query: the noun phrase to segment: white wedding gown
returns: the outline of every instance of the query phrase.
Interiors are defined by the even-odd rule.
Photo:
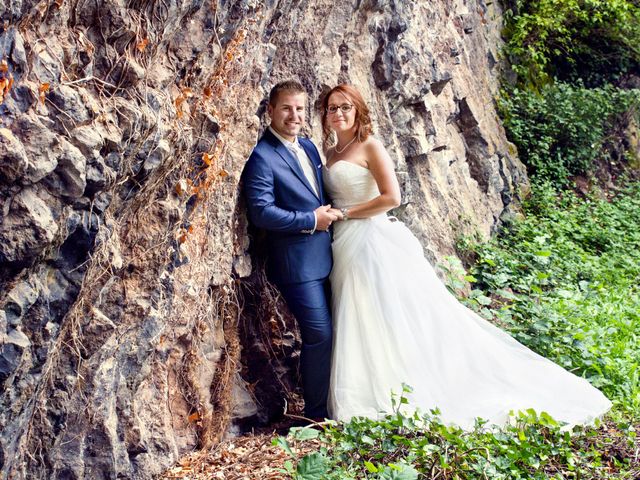
[[[334,345],[328,410],[333,419],[347,420],[354,416],[379,417],[381,412],[391,412],[391,390],[399,394],[403,382],[412,387],[409,409],[419,408],[424,414],[437,406],[444,422],[471,430],[477,416],[497,425],[507,423],[509,412],[534,408],[538,413],[545,411],[557,420],[571,425],[588,424],[609,410],[611,402],[588,382],[533,352],[459,302],[446,288],[424,256],[420,243],[402,223],[383,214],[367,219],[354,219],[335,223],[333,247],[334,265],[331,275],[334,331]],[[335,208],[350,207],[380,195],[370,170],[343,160],[324,170],[325,185]]]

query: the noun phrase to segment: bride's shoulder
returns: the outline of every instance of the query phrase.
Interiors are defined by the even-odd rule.
[[[363,141],[363,146],[369,150],[377,150],[384,149],[384,146],[382,142],[377,138],[371,135],[370,134],[364,142]]]
[[[375,147],[383,145],[382,144],[382,143],[379,139],[372,135],[368,135],[366,139],[364,140],[363,145],[372,147],[371,146]]]
[[[369,136],[363,143],[364,147],[365,146],[367,158],[367,162],[370,166],[380,165],[390,162],[389,155],[382,141],[375,137]]]
[[[375,137],[370,135],[363,143],[364,148],[366,149],[368,153],[375,156],[380,154],[386,151],[386,150],[382,141]]]

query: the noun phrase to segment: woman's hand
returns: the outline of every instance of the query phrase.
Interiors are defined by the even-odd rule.
[[[340,221],[344,219],[344,217],[342,212],[340,209],[332,208],[328,210],[328,212],[336,216],[338,221]]]

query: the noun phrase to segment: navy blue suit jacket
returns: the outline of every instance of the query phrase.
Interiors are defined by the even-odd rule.
[[[310,234],[314,227],[315,219],[313,210],[326,203],[321,172],[322,163],[316,147],[310,140],[301,137],[297,138],[314,165],[320,197],[317,196],[305,176],[297,158],[267,129],[255,147],[243,170],[242,181],[250,219],[257,227],[266,230],[269,244],[268,253],[268,276],[277,284],[299,283],[326,278],[332,269],[331,239],[329,232],[319,231]]]

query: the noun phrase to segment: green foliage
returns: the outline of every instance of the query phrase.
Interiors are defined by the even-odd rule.
[[[493,241],[471,247],[477,260],[469,275],[453,256],[444,265],[450,288],[459,296],[465,289],[465,281],[473,283],[472,293],[463,299],[469,306],[492,319],[526,345],[593,383],[613,400],[615,425],[599,428],[576,427],[567,431],[545,412],[516,412],[506,428],[490,428],[479,418],[473,431],[468,432],[442,423],[437,412],[406,414],[408,387],[392,401],[393,411],[379,420],[355,418],[345,423],[332,422],[320,432],[309,428],[293,429],[288,438],[273,439],[291,456],[281,472],[296,480],[391,479],[456,478],[461,480],[482,478],[499,479],[636,479],[640,473],[637,457],[638,439],[633,424],[640,416],[640,292],[640,183],[632,183],[610,199],[593,196],[584,201],[566,191],[561,195],[549,185],[538,185],[525,209],[526,217],[509,225]],[[298,459],[294,445],[312,440],[318,447],[315,452]]]
[[[559,82],[545,87],[539,93],[529,90],[514,89],[511,93],[503,92],[499,104],[505,127],[512,141],[517,145],[520,157],[527,166],[533,178],[549,180],[559,187],[567,185],[570,176],[591,172],[597,159],[607,160],[607,152],[602,148],[619,117],[630,110],[638,112],[639,90],[624,90],[609,86],[589,90],[580,84],[574,85]]]
[[[357,417],[344,424],[333,423],[317,434],[316,441],[321,442],[319,450],[301,458],[289,453],[294,450],[291,445],[300,442],[299,431],[292,431],[289,437],[274,440],[274,444],[286,444],[285,451],[291,455],[282,472],[296,480],[340,480],[344,479],[415,480],[420,478],[493,479],[545,479],[549,478],[614,479],[633,478],[627,460],[607,462],[607,443],[592,429],[577,429],[566,431],[546,413],[537,414],[531,410],[515,414],[510,425],[501,429],[489,429],[481,420],[477,422],[474,430],[469,432],[441,423],[435,410],[426,415],[416,411],[413,415],[404,414],[399,406],[408,403],[405,395],[410,390],[406,387],[403,395],[395,399],[396,408],[393,412],[378,420]],[[635,440],[635,431],[628,427],[621,435],[622,444],[631,449]]]
[[[606,83],[627,72],[640,67],[640,4],[635,0],[512,0],[506,14],[506,25],[504,33],[507,42],[505,50],[511,62],[513,71],[518,75],[518,84],[527,88],[537,88],[548,83],[552,77],[568,79],[583,78],[594,84]]]
[[[612,199],[593,197],[583,200],[565,191],[560,199],[551,186],[538,186],[526,209],[526,219],[513,224],[493,241],[473,248],[478,259],[471,272],[476,281],[474,287],[487,297],[491,297],[495,319],[518,340],[544,356],[579,375],[584,376],[607,395],[621,411],[640,416],[640,291],[640,183],[630,185]]]

